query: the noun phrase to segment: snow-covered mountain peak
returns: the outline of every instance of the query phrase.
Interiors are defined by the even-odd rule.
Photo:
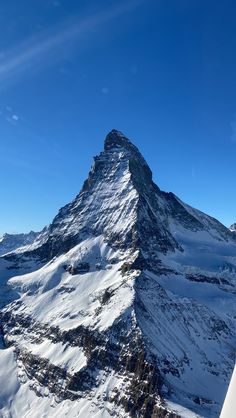
[[[104,149],[106,155],[112,154],[113,160],[118,159],[122,156],[129,161],[129,170],[132,175],[134,179],[138,180],[139,183],[144,182],[152,182],[152,172],[144,158],[136,146],[121,132],[113,129],[105,138]]]
[[[115,129],[112,129],[107,135],[105,139],[104,148],[106,150],[108,150],[116,148],[130,148],[128,147],[132,144],[131,143],[128,138],[126,138],[124,134],[122,132]]]
[[[138,226],[142,217],[150,217],[151,213],[148,207],[147,199],[151,199],[151,194],[157,192],[157,186],[153,187],[151,171],[140,152],[121,132],[113,130],[106,136],[104,149],[98,156],[94,157],[94,164],[80,192],[72,202],[61,208],[49,227],[34,244],[31,249],[41,259],[50,258],[66,252],[89,236],[103,236],[112,247],[118,245],[131,251],[136,251],[142,234]],[[142,225],[144,229],[148,226],[148,221]]]
[[[173,194],[162,192],[152,180],[152,173],[147,163],[138,149],[124,134],[116,130],[112,130],[105,138],[104,150],[94,158],[94,164],[80,192],[72,202],[61,208],[49,227],[42,232],[28,251],[41,259],[50,259],[66,252],[85,239],[92,236],[96,237],[102,235],[112,247],[118,246],[132,252],[139,250],[143,266],[143,259],[150,260],[149,253],[156,254],[157,259],[159,250],[163,253],[170,251],[183,250],[182,243],[178,238],[180,229],[184,230],[197,231],[204,231],[217,239],[232,239],[232,234],[222,225],[217,221],[185,204]]]

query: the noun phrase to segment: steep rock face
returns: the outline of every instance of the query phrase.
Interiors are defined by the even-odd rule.
[[[0,402],[0,410],[15,417],[20,410],[21,416],[38,418],[42,416],[95,417],[143,417],[147,418],[189,416],[215,417],[219,413],[233,367],[236,342],[235,321],[236,237],[215,219],[187,205],[172,193],[163,192],[153,183],[151,170],[138,150],[122,133],[114,130],[106,136],[104,151],[94,159],[94,164],[79,194],[72,202],[61,209],[49,227],[43,230],[33,244],[3,257],[0,261],[1,276],[6,278],[14,276],[9,282],[16,295],[11,295],[12,302],[6,300],[1,314],[3,355],[8,357],[14,374],[12,390]],[[8,379],[9,374],[6,368],[4,377]]]

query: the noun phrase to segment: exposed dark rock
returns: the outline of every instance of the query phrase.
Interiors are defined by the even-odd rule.
[[[64,266],[64,269],[70,273],[72,275],[80,274],[84,274],[90,271],[90,267],[89,263],[85,262],[82,262],[75,265]]]
[[[215,277],[211,277],[199,274],[186,274],[186,278],[191,281],[193,281],[201,283],[207,283],[220,285],[222,284],[230,286],[232,286],[232,284],[226,279],[222,277],[223,278]]]
[[[115,337],[116,343],[111,342],[108,338],[108,331],[102,333],[80,326],[73,330],[61,331],[56,327],[52,327],[35,322],[30,317],[20,316],[14,316],[11,312],[7,312],[1,315],[4,333],[7,337],[5,341],[6,345],[11,345],[15,344],[14,336],[18,335],[18,331],[28,333],[33,332],[36,336],[35,341],[41,342],[45,337],[55,343],[61,342],[82,348],[87,358],[87,366],[73,375],[60,367],[53,365],[49,360],[36,356],[25,350],[21,351],[16,344],[16,354],[23,363],[29,379],[36,379],[43,387],[47,386],[51,392],[56,394],[62,399],[69,399],[74,400],[91,390],[96,384],[96,369],[98,374],[100,370],[113,370],[128,377],[128,385],[125,393],[117,393],[113,399],[115,403],[123,405],[132,418],[137,416],[150,418],[156,414],[161,403],[161,387],[163,382],[154,359],[147,359],[145,349],[140,336],[135,330],[130,334],[126,328],[128,324],[124,326],[124,322],[120,321],[112,326],[111,334]],[[160,413],[169,414],[162,404]]]

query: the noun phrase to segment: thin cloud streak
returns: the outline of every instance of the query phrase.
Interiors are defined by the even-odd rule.
[[[101,25],[105,24],[124,14],[129,12],[136,8],[144,0],[136,0],[129,2],[124,2],[111,8],[97,12],[82,19],[78,17],[75,19],[68,20],[62,24],[56,25],[52,30],[43,32],[40,36],[32,38],[15,46],[11,51],[2,51],[0,61],[0,89],[4,87],[5,83],[13,83],[29,71],[38,71],[61,60],[61,52],[63,47],[67,46],[76,41],[81,40],[86,36],[98,29]]]

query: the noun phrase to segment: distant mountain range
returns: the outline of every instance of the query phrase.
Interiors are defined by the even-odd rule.
[[[9,252],[15,251],[17,249],[23,246],[29,245],[33,243],[37,237],[39,233],[37,232],[30,231],[29,233],[11,234],[6,233],[1,237],[0,238],[0,255],[3,255]]]
[[[5,236],[0,243],[0,263],[2,344],[0,352],[0,378],[4,383],[0,401],[0,410],[4,416],[35,418],[48,417],[88,418],[133,417],[153,418],[162,417],[218,417],[234,365],[236,350],[236,245],[235,224],[229,229],[210,216],[182,202],[176,195],[162,191],[152,180],[152,172],[140,152],[121,132],[113,130],[106,137],[103,151],[94,160],[94,164],[78,196],[59,211],[49,226],[39,233],[31,233],[27,236]]]

